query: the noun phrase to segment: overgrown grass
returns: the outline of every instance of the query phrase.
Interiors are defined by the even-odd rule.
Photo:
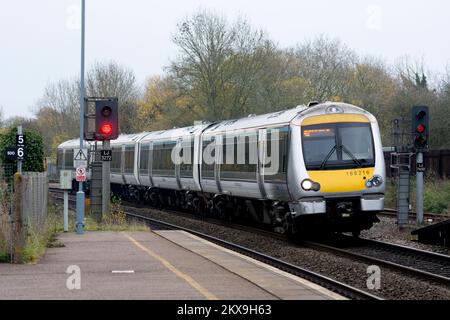
[[[28,225],[27,235],[26,242],[25,246],[23,250],[23,263],[35,263],[42,257],[45,252],[47,246],[51,245],[55,240],[55,234],[59,231],[59,227],[58,206],[50,205],[48,209],[48,213],[46,222],[44,226],[39,230],[36,226],[32,225]]]
[[[427,177],[424,183],[425,187],[424,194],[424,211],[428,213],[446,214],[450,214],[450,180],[437,179],[433,177]],[[395,184],[388,180],[387,184],[385,200],[385,206],[389,208],[396,208],[397,199],[396,188]],[[410,202],[414,212],[416,208],[416,182],[414,178],[411,181]]]

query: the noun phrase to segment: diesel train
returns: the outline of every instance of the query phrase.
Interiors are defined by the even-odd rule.
[[[273,113],[212,123],[201,123],[194,126],[154,132],[120,135],[118,139],[111,142],[112,155],[111,168],[111,192],[127,200],[144,202],[156,207],[177,207],[199,214],[206,214],[225,219],[243,219],[273,227],[277,232],[290,234],[324,232],[351,232],[356,235],[378,222],[377,213],[384,209],[385,178],[385,166],[379,127],[374,116],[361,108],[345,103],[327,102],[311,104]],[[79,140],[71,140],[58,145],[57,164],[59,169],[73,169],[73,149],[78,147]],[[86,143],[93,160],[95,152],[93,144]],[[96,151],[102,150],[99,144]]]

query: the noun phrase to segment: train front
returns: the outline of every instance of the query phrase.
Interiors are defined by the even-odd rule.
[[[291,195],[295,201],[290,203],[290,209],[298,232],[318,231],[351,232],[358,236],[361,230],[370,229],[374,222],[378,222],[376,214],[384,209],[385,177],[385,165],[379,128],[375,117],[366,111],[351,105],[338,103],[324,103],[308,109],[292,122],[291,129],[291,148],[289,165],[290,173],[288,179]]]

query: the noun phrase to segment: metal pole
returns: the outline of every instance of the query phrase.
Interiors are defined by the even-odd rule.
[[[416,203],[417,219],[417,223],[419,224],[423,224],[424,220],[424,209],[423,205],[424,197],[424,177],[423,179],[424,174],[422,170],[423,166],[423,154],[422,152],[418,152],[416,156],[417,157],[416,161],[417,165],[417,168],[422,168],[419,170],[417,170],[416,175]]]
[[[22,160],[18,160],[17,163],[17,172],[20,174],[22,174]],[[22,126],[23,125],[19,125],[17,128],[17,134],[20,135],[23,133]]]
[[[84,81],[85,65],[85,0],[81,1],[82,6],[81,13],[82,17],[81,28],[81,61],[80,84],[80,149],[83,149],[84,117],[85,107],[85,103],[84,99],[85,95],[85,85]],[[83,182],[79,182],[79,191],[77,192],[76,203],[76,234],[84,234],[84,209],[85,195],[83,191]]]
[[[110,213],[110,162],[108,161],[103,161],[102,164],[102,215],[106,215]],[[103,143],[102,150],[109,150],[110,148],[110,141],[106,139]]]
[[[64,232],[68,232],[68,191],[66,190],[64,190]]]

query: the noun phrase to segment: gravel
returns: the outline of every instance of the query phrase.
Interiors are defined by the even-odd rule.
[[[321,274],[387,299],[402,300],[450,300],[450,288],[419,279],[382,267],[381,272],[381,290],[367,290],[367,280],[370,275],[367,271],[367,264],[334,254],[303,247],[281,240],[245,231],[209,223],[195,217],[188,217],[149,208],[133,208],[134,212],[201,232],[244,246]],[[373,231],[365,232],[364,236],[385,240],[390,239],[403,240],[391,233],[391,238],[383,237],[385,230],[392,230],[392,222],[386,221],[383,217],[381,225],[375,227]],[[409,241],[405,235],[404,242]]]

